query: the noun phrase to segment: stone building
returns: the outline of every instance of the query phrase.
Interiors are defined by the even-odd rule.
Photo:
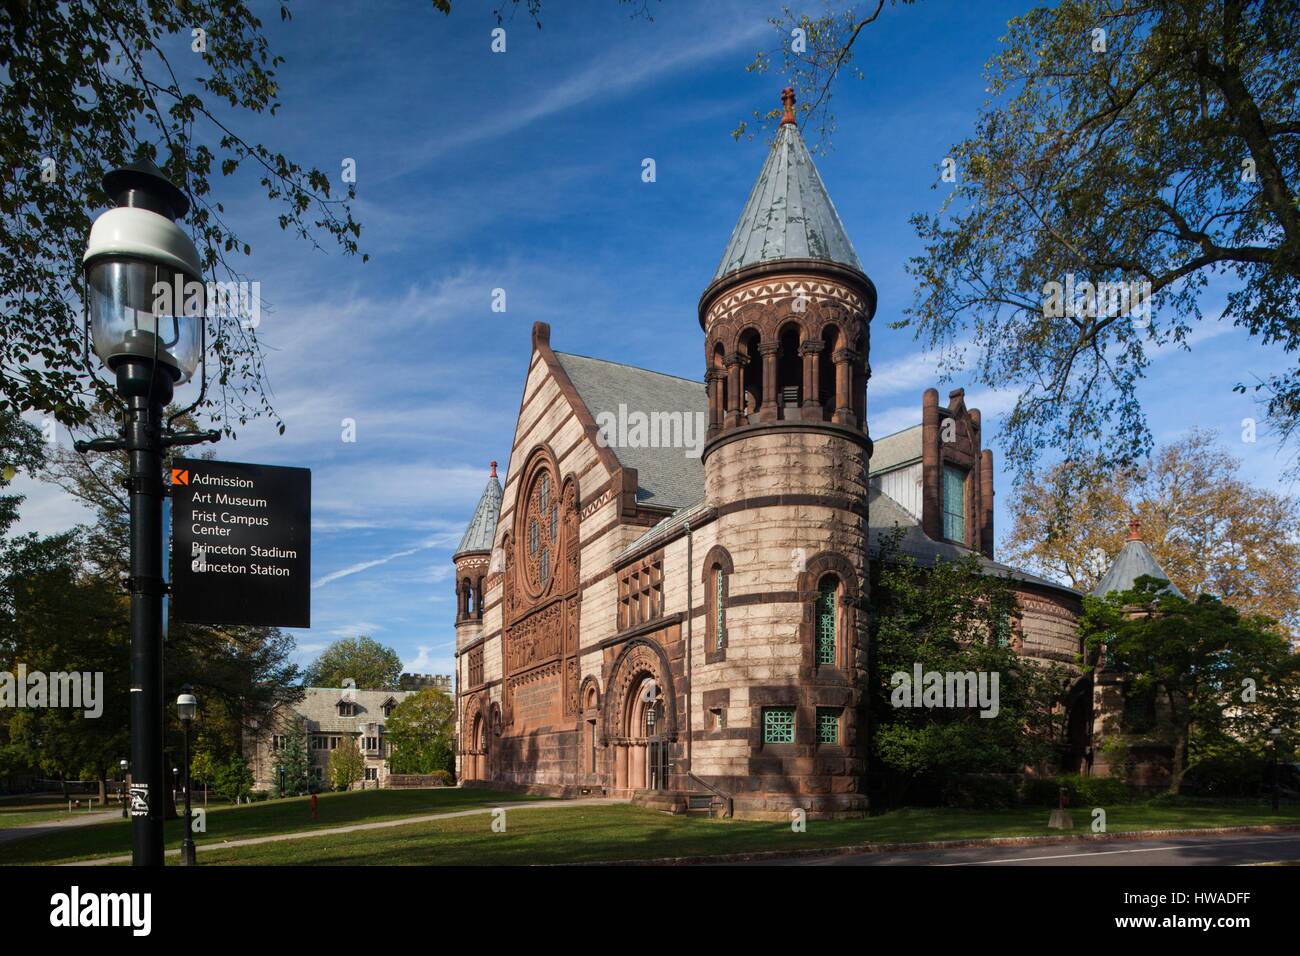
[[[1017,582],[1025,617],[1012,639],[1027,656],[1076,665],[1078,592],[994,562],[992,453],[981,446],[980,415],[954,390],[944,407],[933,389],[923,393],[918,426],[873,442],[866,432],[870,331],[877,299],[793,120],[793,94],[786,90],[784,119],[712,279],[699,300],[703,383],[553,349],[548,325],[534,325],[531,357],[503,489],[495,468],[456,555],[458,760],[460,779],[560,793],[631,794],[651,805],[783,818],[797,805],[818,816],[856,815],[866,809],[864,717],[869,561],[885,535],[899,530],[902,549],[924,563],[969,554]],[[1075,690],[1082,709],[1092,698]]]
[[[308,768],[313,780],[326,782],[329,756],[345,738],[353,738],[362,754],[365,766],[362,784],[372,788],[386,786],[390,748],[385,738],[385,723],[394,708],[415,691],[360,689],[351,686],[338,688],[305,687],[303,699],[290,707],[281,708],[264,722],[249,724],[244,733],[244,753],[254,778],[254,789],[277,792],[279,784],[276,775],[277,754],[284,746],[286,737],[295,723],[299,722],[306,737]]]
[[[453,692],[453,684],[451,675],[439,675],[404,673],[399,676],[398,688],[405,691],[416,691],[426,689],[437,690],[450,696]]]

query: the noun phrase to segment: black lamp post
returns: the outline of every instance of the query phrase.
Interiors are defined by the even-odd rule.
[[[192,827],[190,773],[190,726],[197,713],[197,698],[193,695],[191,686],[186,684],[176,702],[178,714],[183,728],[183,771],[181,780],[184,788],[184,802],[185,836],[181,846],[181,865],[195,865],[195,845],[193,840]]]
[[[130,592],[132,628],[130,682],[132,856],[135,866],[162,866],[164,801],[162,656],[164,576],[162,530],[162,454],[169,447],[218,440],[219,432],[173,433],[164,425],[163,412],[173,395],[174,386],[190,380],[204,352],[204,315],[190,314],[174,292],[200,280],[200,260],[191,240],[174,221],[188,212],[188,199],[152,162],[144,159],[104,175],[103,188],[117,204],[94,221],[83,260],[89,330],[96,354],[115,376],[117,391],[126,404],[126,419],[118,435],[76,442],[77,451],[125,451],[129,452],[130,574],[126,584]]]
[[[1280,808],[1280,778],[1278,760],[1278,746],[1282,731],[1280,727],[1274,727],[1269,729],[1269,735],[1272,741],[1272,771],[1273,783],[1271,799],[1272,810],[1277,813]]]

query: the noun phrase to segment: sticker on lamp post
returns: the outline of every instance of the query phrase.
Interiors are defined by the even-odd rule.
[[[141,783],[133,782],[130,787],[130,816],[135,817],[147,817],[149,813],[149,787],[147,783]]]
[[[311,472],[307,469],[194,459],[176,459],[171,466],[172,532],[171,616],[175,621],[196,624],[310,627],[310,554]]]

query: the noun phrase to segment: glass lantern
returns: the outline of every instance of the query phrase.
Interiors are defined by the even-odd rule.
[[[105,175],[104,188],[118,204],[95,219],[83,259],[86,282],[87,317],[96,354],[110,370],[127,360],[155,361],[167,370],[177,384],[190,380],[202,357],[206,288],[200,279],[200,259],[192,242],[174,220],[188,212],[188,199],[149,161],[143,160]]]

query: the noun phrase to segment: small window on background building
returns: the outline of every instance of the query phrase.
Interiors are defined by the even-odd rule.
[[[709,730],[720,730],[724,729],[724,721],[723,710],[720,708],[712,708],[709,712]]]
[[[838,582],[834,576],[826,576],[819,584],[815,618],[816,624],[816,663],[820,665],[835,665],[837,660],[837,630],[836,597]]]
[[[817,743],[822,744],[838,744],[840,740],[840,711],[836,708],[817,708],[816,714],[817,730]]]
[[[945,538],[952,541],[965,542],[965,516],[966,506],[965,495],[966,471],[946,464],[943,469],[943,533]]]
[[[794,726],[795,722],[795,711],[793,707],[765,708],[762,713],[763,721],[763,740],[765,744],[791,744],[795,742]]]

